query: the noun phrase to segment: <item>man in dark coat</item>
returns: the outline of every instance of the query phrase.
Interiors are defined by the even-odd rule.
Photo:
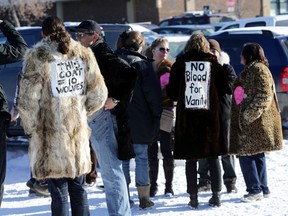
[[[229,88],[226,94],[220,98],[220,102],[222,110],[222,121],[224,125],[224,129],[227,140],[228,146],[229,148],[230,125],[231,110],[232,90],[234,82],[237,76],[233,68],[230,64],[230,59],[229,55],[225,52],[221,50],[220,45],[217,41],[213,39],[209,39],[210,49],[212,53],[216,56],[218,61],[223,67],[227,76],[228,80]],[[235,155],[226,155],[221,157],[221,160],[224,173],[223,176],[223,180],[226,187],[228,193],[237,192],[236,183],[237,176],[235,170]],[[200,175],[198,187],[198,192],[210,190],[211,188],[211,183],[209,171],[209,165],[206,159],[199,160],[198,173]]]
[[[7,38],[10,45],[6,44],[0,44],[0,65],[14,62],[20,60],[23,56],[25,52],[28,48],[28,46],[20,34],[16,30],[12,24],[7,21],[0,20],[0,29]],[[5,93],[1,85],[0,88],[0,111],[1,109],[0,116],[0,207],[2,202],[4,187],[4,183],[6,171],[6,131],[10,121],[10,116],[7,102]]]
[[[183,55],[177,58],[172,67],[169,83],[167,87],[167,94],[172,100],[177,101],[176,117],[175,136],[174,159],[186,159],[186,167],[187,191],[190,195],[190,201],[189,205],[193,208],[198,208],[197,171],[197,160],[203,158],[207,158],[209,163],[212,183],[212,197],[209,201],[209,205],[214,206],[220,206],[221,176],[221,171],[218,156],[227,154],[227,140],[225,136],[222,120],[222,114],[220,100],[221,96],[227,92],[228,86],[228,82],[222,66],[217,62],[217,58],[210,52],[209,44],[203,34],[193,34],[187,42]]]
[[[94,20],[87,20],[80,23],[76,28],[70,30],[76,32],[76,36],[83,46],[91,48],[95,56],[104,79],[108,90],[108,98],[102,110],[96,112],[92,117],[89,124],[92,129],[91,142],[96,152],[97,159],[101,168],[101,174],[105,189],[108,211],[110,215],[129,216],[131,213],[125,178],[122,168],[122,160],[134,157],[132,146],[130,136],[130,131],[128,125],[128,117],[126,109],[131,99],[132,94],[137,76],[137,71],[124,61],[116,56],[108,45],[104,41],[101,27]]]

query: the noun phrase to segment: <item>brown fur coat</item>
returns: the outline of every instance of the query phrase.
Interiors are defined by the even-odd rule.
[[[175,135],[174,159],[198,159],[223,155],[227,154],[228,150],[227,141],[224,131],[224,126],[222,123],[222,115],[221,111],[220,98],[228,92],[228,82],[223,68],[217,61],[216,57],[209,53],[198,52],[197,50],[193,50],[188,52],[177,58],[172,67],[169,83],[167,87],[167,94],[172,100],[177,101]],[[186,87],[185,78],[186,71],[185,64],[191,61],[201,61],[210,62],[211,66],[211,69],[209,73],[211,77],[208,92],[209,96],[207,100],[210,105],[208,109],[189,109],[185,108],[185,100],[186,102],[185,91]]]
[[[233,93],[231,116],[230,149],[230,153],[242,156],[249,155],[275,150],[281,150],[283,137],[282,139],[281,119],[276,97],[273,78],[268,68],[264,64],[257,62],[253,62],[247,66],[234,83],[234,89],[240,85],[244,90],[244,96],[242,101],[237,105],[235,101],[235,97]]]
[[[29,143],[29,150],[30,164],[33,176],[38,179],[47,178],[61,178],[65,177],[74,178],[90,171],[91,165],[89,143],[90,129],[87,123],[87,117],[102,107],[106,101],[107,95],[107,89],[92,51],[82,46],[77,42],[71,39],[69,51],[65,56],[57,51],[58,43],[51,41],[48,36],[40,42],[26,53],[24,60],[24,65],[20,84],[18,104],[20,116],[23,122],[25,132],[31,137]],[[51,77],[54,72],[51,68],[51,64],[57,60],[72,60],[83,61],[83,74],[82,81],[83,92],[78,94],[67,96],[55,96],[51,91],[53,82]],[[59,88],[61,86],[58,81]]]

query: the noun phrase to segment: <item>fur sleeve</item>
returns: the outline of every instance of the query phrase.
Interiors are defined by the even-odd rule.
[[[243,114],[244,119],[248,122],[252,123],[253,122],[260,117],[267,107],[270,106],[273,98],[272,85],[270,77],[270,72],[268,68],[267,67],[259,66],[261,67],[256,67],[256,71],[255,68],[251,73],[251,78],[254,82],[254,85],[250,87],[255,89],[253,90],[254,94],[253,96],[252,94],[252,100],[248,107],[246,109]]]
[[[94,55],[90,48],[86,50],[88,50],[87,55],[86,68],[87,66],[87,73],[86,77],[87,81],[87,90],[86,88],[87,96],[86,103],[85,103],[88,117],[89,116],[93,114],[93,113],[103,107],[108,95],[108,91],[104,81],[104,79],[100,71],[98,64]]]
[[[37,118],[40,107],[39,106],[39,102],[41,95],[42,83],[42,79],[41,75],[36,71],[39,71],[39,66],[42,65],[38,60],[35,52],[30,50],[26,55],[24,60],[23,67],[22,76],[19,82],[19,92],[18,107],[20,116],[22,120],[24,129],[27,134],[31,134],[33,131],[37,121]],[[31,115],[32,112],[35,115]]]

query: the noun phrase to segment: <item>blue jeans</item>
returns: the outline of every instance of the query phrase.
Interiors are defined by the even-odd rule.
[[[134,151],[136,156],[135,157],[135,161],[136,165],[135,170],[135,176],[136,186],[146,186],[150,185],[149,172],[148,153],[148,145],[146,144],[133,144]],[[127,184],[131,184],[130,171],[130,160],[127,160],[123,161],[123,169],[125,176]]]
[[[68,193],[70,198],[71,210],[73,216],[88,216],[90,215],[86,189],[83,188],[84,182],[84,175],[77,177],[74,179],[67,178],[53,179],[47,179],[48,189],[51,195],[52,200],[51,205],[52,216],[69,216],[69,210]]]
[[[101,109],[94,114],[95,118],[90,121],[89,125],[92,130],[91,138],[90,139],[92,143],[96,153],[97,159],[100,165],[101,171],[101,175],[104,185],[105,189],[106,199],[108,210],[110,216],[126,216],[131,215],[130,205],[129,202],[126,182],[122,167],[122,162],[117,158],[118,146],[116,138],[117,130],[117,124],[115,116],[110,113],[112,112]]]
[[[240,156],[239,159],[240,166],[243,174],[246,185],[246,191],[249,193],[254,194],[259,193],[263,191],[263,193],[268,193],[269,189],[267,185],[267,179],[266,162],[265,153],[261,153],[259,154],[248,156]]]

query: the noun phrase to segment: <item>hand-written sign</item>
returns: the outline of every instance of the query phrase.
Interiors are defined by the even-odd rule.
[[[57,60],[53,62],[50,63],[51,73],[51,81],[52,95],[55,97],[65,97],[79,95],[83,95],[84,93],[84,81],[85,77],[84,70],[84,64],[82,60],[80,59],[76,59],[72,60]]]
[[[209,97],[211,66],[210,62],[202,61],[192,61],[188,62],[185,62],[185,80],[186,84],[185,95],[185,105],[186,109],[209,109]]]

